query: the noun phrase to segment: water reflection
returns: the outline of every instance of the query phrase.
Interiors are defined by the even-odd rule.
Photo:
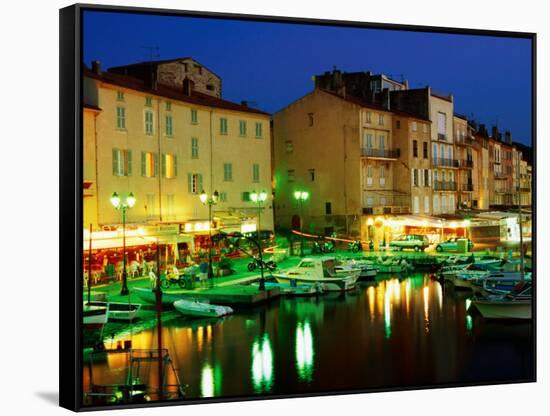
[[[424,286],[423,289],[424,314],[425,332],[428,333],[429,331],[429,326],[430,322],[429,317],[429,304],[430,290],[429,286]]]
[[[314,352],[313,345],[313,338],[310,324],[307,319],[303,324],[299,322],[296,329],[296,363],[298,376],[299,380],[308,382],[312,381]]]
[[[254,339],[252,350],[252,378],[254,390],[257,393],[267,392],[271,391],[273,380],[273,356],[271,344],[268,334],[264,333],[262,337]]]
[[[202,369],[201,376],[201,397],[214,397],[214,375],[212,367],[206,362]]]
[[[388,281],[390,282],[386,282],[386,288],[384,298],[384,321],[385,337],[388,338],[391,336],[391,307],[392,285],[392,281]]]

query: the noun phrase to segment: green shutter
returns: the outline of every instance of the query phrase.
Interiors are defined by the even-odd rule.
[[[118,176],[118,150],[113,148],[112,151],[112,162],[113,174],[114,176]]]
[[[192,174],[190,173],[188,173],[188,192],[191,193],[192,193]]]
[[[159,166],[158,155],[156,152],[153,156],[154,156],[154,175],[152,176],[157,177],[158,175],[158,170]]]
[[[200,193],[204,190],[203,185],[203,179],[202,174],[198,174],[197,176],[198,180],[197,192]]]
[[[166,177],[166,154],[162,154],[161,157],[161,171],[162,177]]]
[[[141,154],[141,174],[142,176],[146,176],[146,153],[142,151]]]
[[[175,155],[173,156],[174,170],[174,176],[177,177],[177,156]]]
[[[127,176],[131,176],[132,174],[132,152],[131,150],[127,150]]]

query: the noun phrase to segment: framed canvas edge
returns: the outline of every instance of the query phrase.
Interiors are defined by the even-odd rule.
[[[59,170],[59,268],[59,406],[74,411],[85,411],[110,410],[202,404],[313,397],[322,396],[390,392],[531,383],[537,381],[537,318],[537,278],[536,209],[537,101],[536,56],[537,34],[532,32],[508,31],[385,23],[379,23],[310,18],[243,14],[220,12],[179,10],[141,7],[101,5],[78,3],[59,10],[59,60],[60,70],[59,89],[60,108],[59,121]],[[367,28],[406,31],[521,38],[531,40],[531,89],[532,97],[531,104],[533,168],[532,189],[532,244],[535,299],[533,305],[533,378],[514,380],[435,384],[307,393],[231,397],[153,402],[142,404],[128,404],[112,406],[82,406],[82,350],[81,346],[82,284],[75,276],[82,276],[82,169],[82,118],[81,109],[82,86],[81,71],[82,45],[82,20],[84,11],[96,11],[151,14],[282,23]],[[66,256],[71,252],[75,256]]]

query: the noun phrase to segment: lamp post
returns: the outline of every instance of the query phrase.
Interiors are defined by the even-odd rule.
[[[309,193],[306,191],[295,191],[294,194],[294,198],[299,201],[300,207],[300,234],[301,238],[300,245],[300,256],[304,256],[303,247],[303,202],[307,200],[309,197]]]
[[[255,203],[257,203],[258,211],[258,216],[257,239],[256,237],[259,254],[261,274],[261,277],[259,290],[265,290],[264,267],[263,257],[260,232],[261,228],[261,215],[262,203],[267,200],[267,193],[264,191],[257,193],[254,190],[250,195],[250,200]]]
[[[208,206],[209,232],[209,238],[208,261],[208,278],[211,286],[213,286],[213,279],[212,254],[212,234],[211,230],[212,226],[212,205],[216,205],[219,198],[219,194],[216,189],[210,197],[203,189],[199,197],[203,204]]]
[[[116,191],[111,195],[110,201],[114,208],[122,211],[123,237],[123,264],[122,285],[120,295],[128,295],[129,293],[127,282],[127,272],[126,249],[126,241],[125,237],[126,227],[126,211],[131,208],[135,205],[136,199],[131,191],[123,200]]]

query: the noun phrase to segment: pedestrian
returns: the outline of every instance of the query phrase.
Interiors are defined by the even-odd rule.
[[[204,260],[200,263],[199,268],[199,275],[200,287],[206,287],[207,283],[208,271],[208,263]]]

